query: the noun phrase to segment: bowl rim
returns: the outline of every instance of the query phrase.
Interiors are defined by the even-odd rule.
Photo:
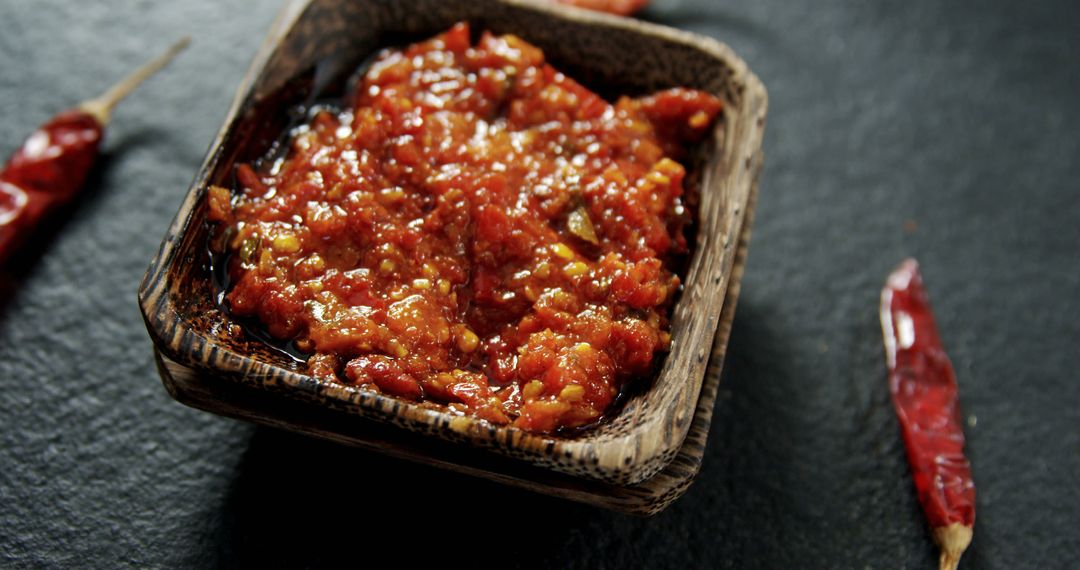
[[[225,117],[139,288],[139,305],[155,347],[171,359],[200,370],[238,380],[247,379],[267,389],[303,399],[312,399],[373,419],[453,441],[463,441],[573,475],[622,484],[639,483],[661,470],[672,458],[688,432],[703,382],[704,368],[730,278],[733,255],[729,255],[715,280],[705,275],[719,292],[717,307],[709,309],[708,328],[689,347],[704,346],[704,352],[696,356],[702,373],[693,375],[685,392],[690,405],[661,424],[664,414],[651,414],[626,433],[591,441],[587,435],[570,438],[528,432],[509,426],[497,426],[469,416],[461,416],[347,385],[321,380],[231,351],[195,329],[179,315],[171,295],[170,268],[176,261],[184,236],[197,222],[196,213],[212,174],[220,165],[223,144],[239,121],[246,106],[253,101],[257,80],[273,57],[276,48],[316,0],[292,0],[281,9],[240,84]],[[714,39],[656,24],[552,4],[542,4],[527,0],[487,0],[562,21],[613,28],[654,37],[698,50],[727,66],[742,88],[740,107],[737,114],[725,105],[723,148],[730,146],[737,133],[745,136],[750,155],[737,157],[733,165],[738,171],[719,175],[751,185],[761,169],[760,152],[769,97],[762,83],[730,48]],[[748,187],[741,204],[735,204],[735,219],[722,247],[732,249],[741,232],[749,197]],[[685,283],[689,286],[702,256],[700,245],[693,253]],[[738,133],[731,126],[737,121],[745,130]],[[672,309],[684,303],[685,294]],[[708,180],[702,179],[703,192]]]

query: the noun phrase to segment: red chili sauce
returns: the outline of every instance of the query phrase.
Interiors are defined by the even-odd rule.
[[[670,348],[668,314],[681,280],[669,268],[672,256],[687,252],[683,229],[690,219],[683,205],[685,145],[704,137],[721,108],[721,101],[699,90],[673,89],[638,99],[621,98],[613,105],[546,64],[541,50],[512,35],[484,34],[474,46],[466,23],[427,41],[383,52],[357,85],[350,109],[335,113],[323,111],[292,133],[287,156],[265,167],[238,166],[238,193],[215,187],[209,191],[209,216],[229,238],[231,288],[224,301],[234,315],[258,318],[272,337],[291,340],[307,354],[309,374],[411,400],[441,403],[455,412],[536,432],[550,432],[597,422],[628,380],[652,373],[654,357]]]

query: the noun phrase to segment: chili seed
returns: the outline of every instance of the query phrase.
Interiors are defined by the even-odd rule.
[[[698,129],[704,128],[710,122],[708,113],[704,111],[698,111],[689,118],[688,123],[691,128]]]
[[[575,402],[579,401],[584,397],[585,391],[583,386],[575,384],[569,384],[560,391],[559,399],[569,402]]]
[[[533,380],[523,386],[522,393],[523,398],[527,400],[531,400],[540,396],[544,390],[544,383],[538,380]]]
[[[273,257],[268,250],[262,249],[259,255],[258,269],[261,274],[265,276],[271,275],[274,271],[275,266]]]
[[[573,259],[574,255],[573,251],[566,245],[560,242],[551,246],[553,253],[560,258],[568,260]]]
[[[241,262],[246,263],[251,263],[255,261],[255,257],[261,243],[261,238],[257,237],[249,237],[242,242],[239,253]]]
[[[396,202],[404,198],[405,194],[404,190],[398,186],[381,190],[379,194],[380,202],[385,203],[391,203]]]
[[[299,251],[301,245],[299,240],[295,235],[289,234],[275,236],[272,241],[272,248],[279,253],[294,253]]]
[[[308,262],[312,269],[316,271],[323,271],[325,268],[325,262],[319,254],[315,253],[308,258]]]
[[[670,177],[660,172],[653,170],[646,176],[646,180],[647,180],[659,186],[666,186],[670,184]]]
[[[403,358],[408,355],[408,349],[396,339],[391,339],[387,344],[388,353],[389,352],[393,355],[398,358]]]
[[[583,262],[577,260],[566,265],[563,270],[566,275],[570,277],[576,277],[587,273],[589,270],[588,266]]]
[[[460,351],[464,353],[470,353],[476,350],[479,344],[479,338],[472,330],[463,327],[459,332],[457,339],[457,346]]]

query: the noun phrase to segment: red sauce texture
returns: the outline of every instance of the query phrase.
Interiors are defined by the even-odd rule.
[[[541,50],[514,36],[485,34],[473,45],[468,25],[460,24],[430,40],[381,53],[356,87],[347,110],[318,112],[308,124],[292,131],[286,157],[258,167],[239,165],[237,191],[212,186],[208,194],[208,212],[230,257],[231,288],[224,299],[232,314],[258,319],[273,337],[291,340],[309,355],[309,374],[414,401],[435,402],[453,411],[535,432],[550,432],[596,423],[628,380],[651,374],[655,357],[670,348],[668,314],[681,280],[670,268],[673,256],[687,252],[684,227],[690,219],[683,204],[686,146],[707,134],[721,108],[721,101],[702,91],[673,89],[636,99],[622,98],[611,104],[546,63]]]

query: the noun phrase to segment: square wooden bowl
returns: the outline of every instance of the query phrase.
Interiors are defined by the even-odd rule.
[[[713,40],[638,21],[519,0],[299,0],[286,4],[250,68],[228,115],[146,275],[139,292],[140,305],[155,347],[164,384],[178,401],[213,412],[313,434],[629,512],[654,513],[683,492],[698,469],[735,302],[762,160],[761,147],[767,104],[766,89],[731,50]],[[542,48],[553,66],[604,94],[639,94],[676,85],[704,89],[724,99],[725,110],[692,177],[699,181],[698,228],[693,255],[672,320],[673,345],[651,385],[629,400],[616,418],[572,437],[533,434],[356,388],[306,376],[303,365],[257,339],[237,339],[228,333],[231,317],[218,308],[208,252],[205,189],[214,183],[231,188],[234,165],[260,156],[288,125],[290,109],[319,95],[380,48],[434,35],[465,19],[477,30],[513,33]]]

